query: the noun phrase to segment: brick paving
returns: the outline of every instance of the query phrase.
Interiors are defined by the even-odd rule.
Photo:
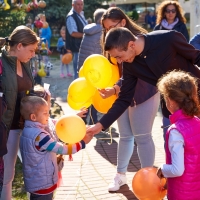
[[[73,155],[73,161],[68,161],[68,156],[65,156],[65,165],[62,171],[63,181],[63,185],[56,191],[55,200],[99,200],[103,199],[112,200],[137,200],[132,191],[132,179],[134,175],[140,168],[140,164],[137,153],[137,149],[135,148],[128,167],[127,177],[128,179],[128,184],[121,187],[119,191],[110,194],[107,189],[109,183],[116,171],[117,155],[117,148],[119,139],[118,136],[118,130],[116,122],[112,126],[112,140],[110,139],[110,135],[107,133],[101,133],[92,139],[92,141],[88,144],[86,148]],[[60,78],[60,72],[59,61],[55,59],[52,59],[54,66],[49,78],[43,78],[43,82],[50,83],[51,85],[50,89],[53,96],[58,104],[61,105],[65,114],[70,113],[74,113],[76,112],[69,107],[66,101],[67,91],[68,86],[73,80],[73,78]],[[161,114],[159,110],[155,119],[153,127],[153,139],[155,143],[156,152],[156,156],[154,165],[157,166],[164,162],[165,155],[164,155],[162,131],[161,126]],[[70,71],[73,73],[72,65],[70,65]]]

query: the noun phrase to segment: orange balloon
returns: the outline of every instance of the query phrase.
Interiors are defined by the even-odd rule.
[[[117,59],[114,57],[110,57],[110,62],[111,60],[112,64],[117,65]]]
[[[68,90],[68,95],[70,96],[71,100],[77,103],[82,103],[86,102],[90,99],[91,99],[94,94],[95,94],[96,88],[94,87],[88,82],[86,80],[83,76],[82,78],[78,78],[76,79],[69,85]]]
[[[98,91],[98,89],[92,99],[92,103],[95,109],[101,113],[105,114],[106,113],[107,113],[109,109],[110,109],[117,98],[117,96],[115,95],[113,95],[105,99],[102,98],[99,93]]]
[[[79,78],[84,77],[83,66],[79,69],[79,73],[77,74],[79,74]]]
[[[162,200],[165,196],[167,192],[167,190],[164,190],[162,189],[166,182],[166,179],[159,179],[159,178],[156,173],[157,173],[157,168],[149,167],[145,167],[147,168],[143,168],[138,171],[133,178],[132,182],[132,186],[133,192],[138,199],[141,200]]]
[[[108,87],[112,87],[120,78],[118,65],[111,65],[112,69],[112,77],[108,85]]]
[[[82,140],[84,137],[86,133],[86,127],[84,121],[79,116],[75,115],[64,115],[57,121],[55,126],[56,132],[57,135],[59,139],[66,143],[73,144],[78,142]]]
[[[65,54],[62,56],[62,63],[67,64],[69,64],[72,60],[73,56],[71,55],[73,54],[69,52]]]
[[[75,102],[71,99],[69,95],[67,97],[67,101],[70,107],[75,110],[79,110],[85,107],[86,108],[90,107],[92,103],[92,100],[91,99],[86,102]]]

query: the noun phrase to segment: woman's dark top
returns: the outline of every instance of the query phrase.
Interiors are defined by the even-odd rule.
[[[20,129],[19,123],[20,119],[20,104],[21,100],[25,94],[26,91],[31,89],[32,87],[32,82],[26,72],[22,64],[22,67],[23,77],[22,77],[18,75],[17,76],[18,92],[18,93],[15,109],[14,115],[11,127],[11,130],[18,129]]]
[[[186,23],[184,23],[180,21],[176,24],[175,25],[172,30],[178,31],[179,32],[183,34],[187,41],[188,43],[189,41],[189,36],[187,28],[185,24]],[[169,30],[165,28],[160,24],[159,24],[154,27],[154,31],[157,30]]]

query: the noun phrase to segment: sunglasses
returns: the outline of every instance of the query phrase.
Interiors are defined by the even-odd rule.
[[[167,9],[164,11],[167,13],[173,12],[171,13],[176,13],[176,9],[171,9],[173,10]]]

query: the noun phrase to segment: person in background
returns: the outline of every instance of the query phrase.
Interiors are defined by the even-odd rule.
[[[72,0],[72,8],[68,14],[66,18],[66,49],[70,49],[73,54],[73,63],[74,75],[74,79],[78,78],[77,68],[78,66],[78,56],[79,50],[83,35],[83,29],[86,24],[87,26],[87,21],[83,15],[83,10],[84,4],[83,0]]]
[[[191,200],[195,200],[199,199],[200,193],[200,175],[199,170],[200,156],[200,131],[200,119],[196,116],[199,116],[200,112],[199,100],[198,95],[198,79],[192,76],[184,71],[171,71],[160,78],[157,83],[158,89],[165,99],[167,107],[171,114],[170,118],[171,124],[167,131],[166,136],[166,164],[162,164],[157,173],[160,178],[167,177],[167,193],[168,199],[172,199],[181,200],[186,199]]]
[[[186,25],[186,18],[184,17],[183,10],[179,2],[177,1],[170,1],[166,0],[168,1],[163,1],[159,6],[157,10],[157,18],[156,25],[154,28],[154,30],[175,30],[183,34],[187,41],[189,42],[189,36],[188,31]]]
[[[198,33],[197,33],[194,37],[190,39],[189,43],[195,47],[196,49],[200,50],[200,32]]]
[[[93,22],[91,18],[88,18],[87,21],[88,24],[91,24]]]
[[[121,186],[127,183],[126,174],[130,159],[133,153],[134,147],[134,140],[136,141],[139,158],[142,167],[149,167],[153,166],[155,158],[155,148],[154,143],[152,137],[152,128],[155,117],[158,110],[159,105],[160,95],[157,91],[157,88],[138,78],[136,88],[132,100],[127,108],[123,113],[117,120],[118,127],[119,131],[119,142],[117,154],[117,167],[116,172],[111,182],[108,187],[108,191],[115,191],[119,190]],[[104,46],[105,42],[105,38],[109,31],[116,27],[125,27],[129,29],[133,34],[139,35],[147,33],[146,30],[139,26],[128,17],[120,8],[116,7],[111,7],[103,14],[101,22],[104,29],[102,37],[102,45]],[[110,96],[115,94],[120,95],[120,90],[123,80],[124,79],[120,79],[113,87],[107,88],[100,90],[101,98],[106,98]],[[121,68],[124,67],[124,63],[118,63],[120,73],[122,76],[122,72]],[[105,49],[103,48],[105,56],[106,54]],[[142,122],[145,121],[145,124]]]
[[[32,18],[29,16],[27,20],[28,22],[26,25],[27,27],[34,31],[34,24]]]
[[[83,38],[81,42],[78,59],[78,72],[82,66],[84,62],[87,57],[93,54],[102,54],[101,43],[100,45],[100,40],[102,33],[101,18],[103,14],[106,10],[101,8],[100,8],[96,10],[93,15],[94,19],[94,23],[89,24],[84,27],[83,32],[84,33]],[[92,113],[91,114],[88,124],[93,124],[97,122],[98,121],[97,116],[97,112],[93,105],[89,108],[89,109],[88,113]],[[87,124],[87,115],[84,119],[84,120]]]
[[[53,193],[57,187],[58,177],[58,170],[57,159],[56,154],[68,155],[76,153],[80,150],[85,148],[86,144],[89,143],[92,138],[92,136],[87,133],[81,141],[74,144],[70,144],[66,145],[59,142],[50,135],[45,129],[48,123],[49,119],[49,106],[47,102],[42,98],[37,96],[27,96],[22,99],[20,109],[22,116],[25,121],[24,128],[22,134],[20,138],[20,149],[22,157],[23,173],[25,188],[27,192],[30,192],[30,200],[40,199],[43,200],[52,200],[53,196]]]
[[[58,39],[57,46],[57,50],[60,54],[60,77],[63,78],[65,77],[64,68],[66,69],[66,76],[71,77],[72,77],[72,75],[69,71],[69,64],[64,64],[62,61],[62,57],[66,52],[67,54],[67,52],[65,45],[66,33],[66,28],[67,27],[63,26],[60,31],[60,33],[61,37]]]
[[[3,43],[7,42],[9,48],[5,48],[2,52],[2,55],[0,59],[2,63],[3,69],[0,76],[1,82],[1,86],[3,93],[5,96],[7,110],[1,115],[1,122],[5,124],[7,136],[5,141],[7,148],[7,154],[3,155],[4,165],[4,174],[3,187],[1,196],[0,200],[11,200],[12,196],[12,183],[14,176],[15,166],[19,145],[19,140],[21,132],[20,119],[20,104],[21,98],[25,95],[26,91],[32,89],[34,84],[30,63],[30,59],[35,56],[35,52],[38,46],[38,43],[40,39],[32,30],[25,26],[17,26],[13,31],[10,36],[6,39],[0,39],[0,43],[5,44]],[[3,135],[2,129],[0,131]]]
[[[45,45],[45,46],[47,49],[47,55],[42,55],[43,61],[45,65],[45,69],[47,74],[46,77],[49,77],[50,75],[50,69],[52,69],[52,65],[53,66],[49,59],[49,54],[51,54],[50,48],[51,42],[52,33],[49,25],[46,20],[46,18],[45,14],[39,14],[39,17],[42,23],[43,23],[43,27],[40,30],[40,36],[41,40]]]
[[[151,11],[149,12],[148,13],[145,17],[145,22],[148,26],[149,29],[154,29],[154,28],[156,24],[156,16],[154,12]]]
[[[157,24],[154,29],[155,31],[158,30],[175,30],[183,34],[188,43],[189,41],[189,36],[188,31],[186,25],[186,19],[184,16],[183,11],[179,2],[177,1],[172,1],[166,0],[168,1],[163,1],[160,5],[157,10]],[[170,123],[169,118],[170,113],[166,108],[166,103],[165,105],[164,98],[161,97],[161,106],[164,107],[165,107],[165,109],[162,110],[163,118],[163,127],[162,125],[163,131],[163,136],[165,140],[165,136],[168,126],[169,128]]]

